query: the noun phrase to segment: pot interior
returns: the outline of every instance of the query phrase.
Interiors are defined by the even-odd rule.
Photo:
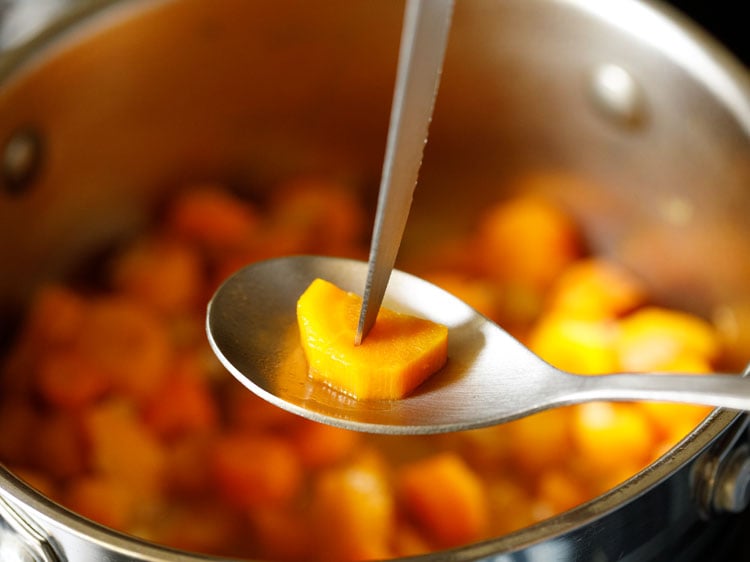
[[[20,313],[38,286],[76,273],[143,228],[180,186],[210,181],[257,200],[272,198],[275,187],[292,177],[309,176],[332,178],[357,193],[371,212],[374,207],[384,149],[403,7],[402,3],[332,0],[325,2],[216,0],[118,2],[68,28],[50,31],[27,50],[7,56],[0,98],[0,133],[6,157],[0,203],[0,306],[6,313],[2,332],[10,339]],[[733,326],[735,340],[725,366],[740,372],[750,359],[750,282],[750,227],[750,93],[744,73],[708,39],[674,15],[630,1],[604,7],[587,1],[509,0],[463,0],[457,4],[439,96],[400,263],[415,262],[425,251],[471,231],[486,208],[523,190],[544,192],[580,223],[589,251],[620,262],[645,282],[655,301]],[[18,173],[8,147],[19,141],[31,153],[28,173]],[[540,174],[554,182],[524,181]]]

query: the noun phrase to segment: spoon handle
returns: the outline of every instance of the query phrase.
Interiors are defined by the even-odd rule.
[[[746,411],[750,411],[750,377],[726,374],[697,375],[693,374],[615,374],[599,376],[581,376],[578,390],[573,393],[576,398],[587,401],[604,400],[626,401],[635,400],[674,402],[704,405]]]
[[[410,208],[433,110],[449,32],[454,0],[409,0],[406,6],[389,127],[366,283],[355,343],[360,344],[374,323],[384,295],[402,238]]]

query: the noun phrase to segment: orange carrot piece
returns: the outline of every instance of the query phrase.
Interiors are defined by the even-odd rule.
[[[39,358],[35,380],[37,389],[46,402],[59,408],[73,410],[80,410],[106,394],[112,385],[111,379],[105,371],[98,369],[83,356],[74,349],[66,348],[65,350],[49,353]]]
[[[218,439],[211,453],[211,470],[217,485],[225,500],[231,504],[243,508],[259,508],[282,505],[291,500],[298,491],[302,483],[302,468],[290,444],[282,438],[269,435],[246,433],[237,433],[223,436]]]
[[[284,508],[266,508],[249,511],[248,517],[262,552],[262,559],[292,562],[309,559],[313,541],[311,527],[307,517],[303,516],[299,510]]]
[[[221,186],[208,184],[189,187],[177,197],[169,209],[167,221],[170,230],[185,239],[213,251],[242,247],[247,244],[259,227],[260,218],[252,205],[234,196]]]
[[[153,395],[160,387],[166,375],[172,356],[165,325],[151,310],[132,300],[121,297],[102,297],[91,302],[83,322],[78,341],[78,351],[90,361],[93,366],[106,372],[115,388],[138,400],[143,400]]]
[[[395,521],[395,503],[392,492],[379,459],[365,455],[362,459],[358,459],[343,467],[328,470],[321,473],[314,483],[312,494],[312,523],[316,534],[318,555],[321,560],[332,561],[382,559],[391,557],[390,544],[393,536]]]
[[[578,319],[596,320],[615,318],[633,310],[645,302],[646,289],[632,274],[620,266],[608,261],[593,258],[578,261],[567,267],[552,288],[548,306],[558,313]]]
[[[210,432],[218,426],[219,417],[217,404],[206,381],[191,360],[184,358],[179,360],[145,408],[143,414],[146,424],[160,437],[169,439],[188,434],[196,434]]]
[[[489,514],[484,487],[476,473],[468,467],[462,459],[453,453],[442,453],[404,466],[398,474],[397,487],[400,501],[411,515],[440,546],[451,547],[477,540],[483,537],[489,525]]]
[[[593,402],[573,407],[572,436],[575,448],[586,468],[595,474],[626,467],[632,468],[632,474],[641,469],[649,457],[650,451],[655,447],[656,436],[645,414],[634,405],[602,402]]]
[[[695,356],[710,362],[716,359],[720,351],[720,340],[717,332],[711,324],[696,316],[687,313],[655,307],[648,307],[639,310],[623,319],[620,324],[619,336],[616,343],[621,365],[625,370],[643,371],[667,370],[669,365],[686,354]]]
[[[550,286],[560,273],[581,254],[580,236],[571,218],[546,198],[534,195],[521,195],[495,205],[481,218],[478,236],[486,269],[496,278],[502,281],[522,284],[541,291]]]
[[[270,203],[269,229],[275,234],[279,234],[296,239],[299,246],[299,252],[308,252],[340,255],[359,242],[365,223],[362,207],[352,190],[330,181],[314,179],[297,179],[280,186],[276,191]]]
[[[44,469],[45,473],[61,480],[78,476],[84,473],[87,467],[84,444],[84,437],[78,419],[66,414],[52,414],[40,419],[35,431],[33,448],[32,453],[37,467]]]
[[[361,298],[345,291],[326,281],[317,278],[298,300],[297,311],[300,334],[312,377],[358,399],[394,399],[403,398],[444,365],[447,359],[447,340],[448,332],[446,327],[423,319],[382,309],[370,333],[361,345],[355,347],[354,342]]]
[[[117,530],[128,531],[136,510],[138,502],[137,496],[132,493],[127,484],[115,478],[101,477],[85,477],[74,481],[65,494],[62,501],[65,506],[81,515],[101,524]]]
[[[355,449],[362,439],[361,434],[354,431],[343,429],[320,423],[303,420],[291,435],[296,450],[303,464],[309,468],[318,468],[334,464],[345,460]]]
[[[164,480],[166,461],[166,451],[141,421],[138,413],[133,405],[122,399],[111,399],[89,408],[83,417],[84,434],[89,452],[89,464],[94,473],[117,480],[130,489],[130,493],[141,498],[152,498],[161,493]]]
[[[111,277],[115,288],[154,309],[167,314],[190,310],[197,305],[203,291],[203,267],[195,251],[186,244],[149,239],[136,244],[117,259],[113,266]]]

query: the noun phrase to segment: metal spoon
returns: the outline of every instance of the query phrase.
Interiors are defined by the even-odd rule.
[[[750,380],[730,375],[688,375],[620,374],[596,376],[573,375],[559,370],[541,360],[504,330],[449,293],[417,277],[394,269],[384,300],[387,307],[442,323],[449,328],[448,364],[406,398],[393,401],[357,401],[310,380],[296,325],[296,300],[315,278],[325,278],[347,291],[358,292],[367,275],[367,264],[361,261],[315,256],[298,256],[265,261],[244,268],[225,281],[208,305],[207,330],[210,343],[218,358],[241,383],[266,400],[292,412],[317,421],[360,431],[393,434],[422,434],[448,432],[498,424],[558,406],[600,400],[623,401],[636,400],[682,402],[750,411]]]

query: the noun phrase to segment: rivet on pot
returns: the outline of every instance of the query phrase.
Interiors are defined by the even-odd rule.
[[[2,185],[6,192],[12,195],[18,195],[30,188],[41,167],[43,144],[40,134],[34,128],[26,127],[16,131],[5,143],[2,154]]]
[[[631,129],[641,128],[646,122],[647,118],[646,101],[642,89],[630,73],[622,67],[615,64],[607,63],[594,68],[590,78],[590,92],[596,108],[607,119],[620,127]]]
[[[716,484],[716,492],[714,498],[714,509],[718,512],[740,513],[750,505],[750,449],[745,443],[732,452],[731,456],[727,459],[725,467],[719,474]]]

